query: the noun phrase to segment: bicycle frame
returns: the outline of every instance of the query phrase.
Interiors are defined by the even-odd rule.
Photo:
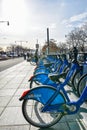
[[[79,67],[78,66],[77,64],[72,64],[71,69],[67,75],[67,76],[64,82],[60,84],[57,86],[57,90],[53,95],[48,101],[44,107],[42,111],[44,111],[42,112],[50,110],[49,107],[52,102],[58,94],[60,90],[63,92],[64,96],[69,104],[70,100],[64,88],[66,84],[67,84],[75,70]],[[58,106],[59,104],[55,106],[52,108],[52,110],[57,107],[58,110]],[[67,112],[70,113],[72,112]],[[61,105],[61,104],[60,103],[60,105]]]
[[[76,103],[80,106],[82,105],[87,98],[87,86],[86,86],[83,91],[79,99]]]
[[[55,93],[44,106],[41,111],[44,112],[50,111],[49,112],[53,111],[57,112],[55,111],[59,112],[63,112],[61,113],[66,114],[68,115],[77,113],[80,107],[85,101],[87,98],[87,86],[86,86],[83,91],[80,97],[76,102],[72,101],[71,102],[64,88],[61,89],[60,87],[59,90],[62,90],[63,94],[66,99],[66,103],[65,104],[59,103],[55,105],[51,106],[53,105],[49,105],[54,101],[55,97],[59,94],[59,91],[55,92]]]

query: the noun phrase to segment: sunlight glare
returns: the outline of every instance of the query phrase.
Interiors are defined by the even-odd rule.
[[[10,26],[10,32],[14,32],[14,34],[17,33],[15,34],[20,34],[18,33],[22,34],[26,33],[27,23],[27,16],[29,12],[27,12],[27,10],[26,5],[24,0],[7,0],[9,1],[3,0],[3,19],[5,20],[9,20],[10,24],[9,28]]]

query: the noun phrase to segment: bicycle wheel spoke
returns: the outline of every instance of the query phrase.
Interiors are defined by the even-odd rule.
[[[45,112],[41,112],[41,108],[43,107],[43,103],[42,105],[40,102],[32,100],[24,100],[23,107],[22,106],[23,114],[24,116],[27,121],[33,125],[37,127],[45,127],[43,128],[48,127],[49,127],[53,125],[58,122],[61,118],[62,117],[62,113],[55,113]]]

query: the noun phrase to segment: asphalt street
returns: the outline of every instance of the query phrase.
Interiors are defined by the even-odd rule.
[[[23,57],[19,58],[14,58],[6,60],[0,61],[0,72],[7,69],[8,68],[9,68],[19,63],[24,61]]]

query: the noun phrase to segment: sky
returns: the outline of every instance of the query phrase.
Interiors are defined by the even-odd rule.
[[[0,0],[0,21],[4,21],[6,22],[0,22],[0,45],[6,45],[4,46],[11,44],[18,44],[16,45],[22,44],[22,46],[26,46],[31,48],[35,48],[35,44],[37,43],[37,39],[40,46],[43,46],[47,38],[47,28],[49,28],[49,37],[50,39],[54,39],[58,42],[64,42],[65,40],[65,35],[66,35],[72,30],[76,27],[81,27],[86,21],[87,23],[87,0]],[[7,26],[7,22],[6,21],[9,21],[9,26]]]

